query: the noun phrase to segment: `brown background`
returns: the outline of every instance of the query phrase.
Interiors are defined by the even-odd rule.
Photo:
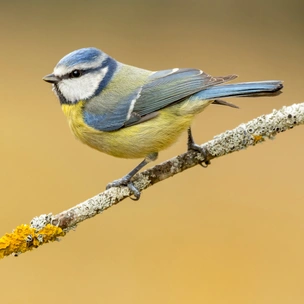
[[[122,62],[153,70],[181,67],[196,67],[214,75],[237,73],[240,81],[278,79],[285,80],[284,94],[274,98],[245,99],[231,100],[240,106],[241,110],[211,106],[197,118],[194,127],[195,141],[203,143],[215,135],[273,109],[303,101],[304,3],[299,0],[274,1],[270,0],[256,1],[233,0],[213,1],[58,1],[1,1],[0,15],[1,59],[0,137],[1,145],[0,171],[1,193],[0,228],[1,235],[22,223],[28,223],[33,216],[48,212],[58,213],[102,191],[107,183],[122,176],[139,161],[115,159],[86,147],[74,139],[49,84],[44,83],[41,78],[50,72],[61,57],[74,49],[90,46],[98,47]],[[197,167],[155,186],[144,192],[139,203],[127,200],[101,215],[82,224],[59,243],[54,243],[16,258],[7,258],[0,261],[1,303],[233,303],[294,303],[304,303],[304,274],[303,128],[299,127],[257,147],[215,160],[207,170]],[[187,137],[183,136],[179,142],[161,154],[158,163],[184,151]]]

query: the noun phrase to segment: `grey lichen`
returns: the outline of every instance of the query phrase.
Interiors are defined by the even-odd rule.
[[[294,127],[296,125],[303,124],[304,116],[304,104],[295,104],[288,107],[284,106],[281,110],[275,110],[270,114],[260,116],[245,124],[243,123],[236,128],[225,132],[219,135],[215,136],[213,140],[209,141],[206,145],[208,152],[214,157],[222,156],[232,152],[241,150],[265,140],[266,138],[273,139],[277,133],[283,132]]]
[[[30,223],[32,228],[33,228],[37,231],[41,230],[43,228],[48,224],[51,224],[52,222],[53,217],[52,213],[48,213],[50,214],[43,214],[39,216],[34,217],[31,221]]]

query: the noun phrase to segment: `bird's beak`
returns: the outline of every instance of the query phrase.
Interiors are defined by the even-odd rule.
[[[54,84],[58,82],[59,82],[60,79],[56,76],[54,74],[50,74],[43,77],[43,79],[44,81]]]

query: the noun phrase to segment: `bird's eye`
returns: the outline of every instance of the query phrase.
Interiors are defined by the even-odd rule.
[[[81,72],[80,70],[73,70],[69,75],[70,78],[76,78],[80,77],[82,73]]]

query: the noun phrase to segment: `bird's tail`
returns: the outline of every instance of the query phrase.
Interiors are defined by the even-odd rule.
[[[194,99],[207,100],[212,100],[220,98],[233,97],[246,96],[250,97],[263,96],[273,96],[277,95],[281,93],[280,91],[283,87],[282,81],[272,80],[270,81],[248,82],[243,83],[229,84],[214,86],[205,89],[193,95]]]

